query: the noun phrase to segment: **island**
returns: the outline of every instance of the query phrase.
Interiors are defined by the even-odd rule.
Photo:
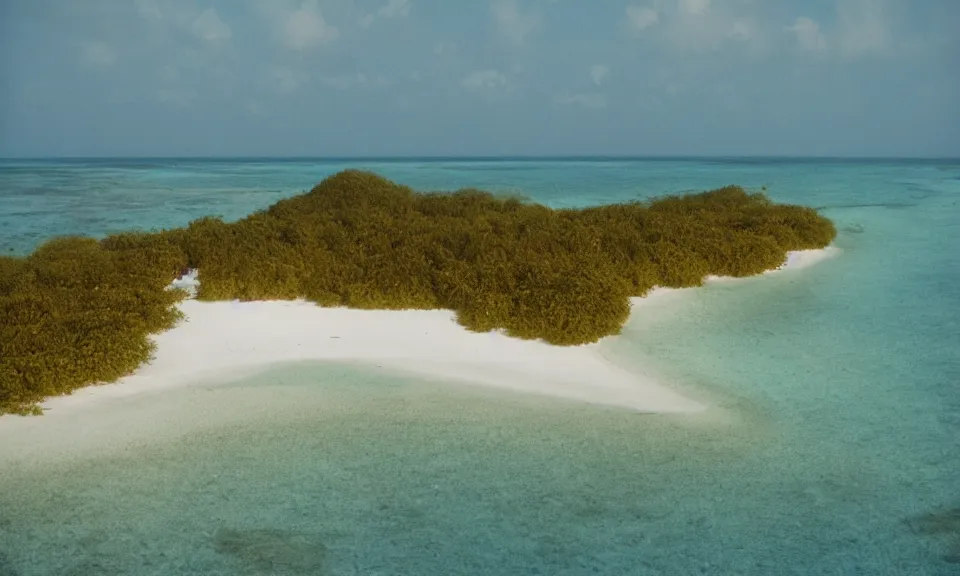
[[[472,332],[496,332],[514,339],[537,340],[555,347],[583,345],[619,333],[631,311],[631,298],[642,297],[655,287],[677,288],[699,286],[710,276],[747,277],[783,266],[791,252],[826,248],[836,237],[835,225],[812,208],[772,203],[766,196],[733,185],[702,193],[578,209],[558,209],[471,189],[448,193],[420,193],[367,171],[347,170],[324,179],[309,192],[283,200],[233,223],[207,216],[178,229],[126,232],[102,238],[62,237],[49,240],[25,257],[0,256],[0,413],[37,414],[44,399],[128,376],[153,358],[157,335],[174,328],[185,316],[181,305],[189,293],[175,281],[194,274],[197,302],[307,301],[324,308],[452,311],[458,324]]]

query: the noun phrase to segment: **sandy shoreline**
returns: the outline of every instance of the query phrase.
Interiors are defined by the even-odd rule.
[[[115,384],[81,389],[70,396],[53,398],[43,404],[48,419],[78,411],[109,399],[173,389],[213,381],[229,381],[264,370],[275,364],[310,360],[360,362],[417,375],[526,393],[543,394],[577,401],[623,407],[641,412],[699,413],[706,407],[643,375],[629,372],[602,357],[596,344],[561,348],[541,342],[515,339],[496,332],[474,334],[457,325],[453,311],[378,311],[324,308],[302,301],[240,302],[202,302],[187,299],[178,305],[187,317],[178,327],[154,337],[158,345],[154,360]],[[790,253],[784,267],[769,274],[805,268],[839,253],[835,248]],[[658,288],[645,297],[633,299],[633,304],[656,305],[651,299],[670,290]],[[177,283],[189,289],[194,280],[188,276]],[[0,423],[12,424],[19,417],[0,417]],[[707,282],[734,280],[712,277]]]

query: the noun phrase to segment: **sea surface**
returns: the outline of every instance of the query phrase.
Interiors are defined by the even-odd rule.
[[[38,454],[31,462],[5,460],[0,436],[0,575],[450,575],[466,574],[613,575],[960,575],[960,160],[727,159],[242,160],[106,160],[0,161],[0,252],[23,255],[51,236],[180,226],[209,213],[235,219],[306,189],[342,168],[366,168],[423,191],[474,187],[523,196],[554,207],[588,206],[738,184],[766,192],[773,200],[817,207],[837,224],[839,256],[803,270],[673,292],[636,309],[622,336],[602,341],[603,353],[616,362],[656,371],[667,383],[708,396],[714,408],[700,416],[652,415],[388,374],[374,367],[313,363],[281,366],[243,380],[125,398],[107,409],[78,413],[67,432],[83,449]]]

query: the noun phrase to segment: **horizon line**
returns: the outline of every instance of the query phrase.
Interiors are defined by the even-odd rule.
[[[34,156],[0,156],[0,161],[140,160],[300,160],[325,161],[329,162],[344,161],[490,161],[515,160],[523,161],[578,160],[759,160],[910,160],[955,161],[960,160],[960,156],[924,156],[840,155],[625,155],[571,154],[549,155],[519,154],[515,155],[359,155],[352,156],[268,155],[132,155],[128,156],[106,155]]]

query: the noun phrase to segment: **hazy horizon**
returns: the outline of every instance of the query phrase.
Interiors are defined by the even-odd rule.
[[[239,161],[310,161],[331,162],[356,161],[401,162],[419,161],[423,162],[464,161],[477,162],[518,161],[685,161],[813,161],[820,162],[843,161],[878,161],[883,162],[914,161],[960,161],[960,156],[854,156],[770,155],[618,155],[565,154],[549,155],[525,154],[500,156],[485,155],[440,156],[436,155],[352,156],[296,156],[261,155],[253,156],[212,155],[195,155],[191,156],[175,155],[133,156],[114,155],[106,156],[0,156],[0,161],[71,161],[184,160]]]

